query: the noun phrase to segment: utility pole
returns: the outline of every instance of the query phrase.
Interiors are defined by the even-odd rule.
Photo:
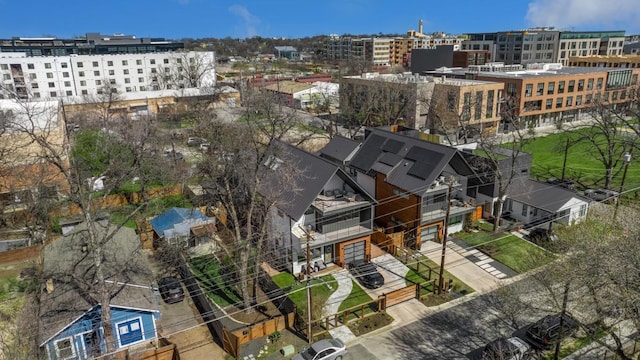
[[[620,200],[624,189],[624,184],[626,177],[629,164],[631,160],[631,153],[626,153],[622,156],[624,156],[624,163],[625,163],[624,167],[623,176],[622,178],[618,196],[615,200],[614,216],[613,217],[614,221],[616,219]]]
[[[447,241],[448,233],[448,225],[450,213],[451,201],[451,196],[453,185],[453,180],[448,183],[447,200],[447,205],[444,223],[444,233],[442,245],[442,249],[440,269],[439,275],[438,294],[442,294],[444,285],[444,269],[446,250]]]
[[[565,178],[565,174],[567,158],[569,146],[569,139],[567,139],[566,142],[564,154],[563,166],[562,167],[561,185],[564,185]]]
[[[310,243],[313,238],[308,231],[299,225],[300,229],[305,233],[307,237],[306,252],[306,282],[307,302],[307,306],[308,338],[308,343],[311,344],[312,340],[312,318],[311,311],[312,307],[311,286],[311,279],[310,275],[311,271],[310,256],[311,256]]]

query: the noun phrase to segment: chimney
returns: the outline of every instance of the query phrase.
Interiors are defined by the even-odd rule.
[[[421,19],[419,20],[418,33],[422,34],[423,32],[423,20]]]

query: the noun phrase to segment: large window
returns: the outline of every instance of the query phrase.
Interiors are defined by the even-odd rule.
[[[587,90],[589,91],[593,90],[594,79],[593,78],[589,78],[591,79],[588,79],[587,86]]]
[[[565,87],[565,81],[559,81],[558,86],[558,94],[560,94],[564,93]]]
[[[136,319],[116,324],[120,346],[124,346],[132,344],[140,341],[144,339],[142,330],[141,318]]]
[[[550,82],[549,81],[548,86],[547,94],[550,95],[554,94],[554,92],[555,82]]]
[[[479,120],[481,119],[483,95],[483,91],[477,91],[476,94],[475,105],[474,114],[474,118],[475,120]]]
[[[488,94],[487,98],[486,111],[486,118],[491,118],[493,115],[493,110],[494,94],[494,90],[489,90],[487,94]]]
[[[530,97],[532,96],[532,92],[533,84],[526,84],[525,93],[525,97]]]
[[[69,337],[56,341],[54,345],[56,353],[56,357],[60,359],[64,359],[71,358],[75,356],[75,350],[73,344],[72,338]]]
[[[575,87],[575,80],[570,80],[568,84],[568,92],[573,92]]]
[[[544,83],[538,83],[537,86],[537,91],[536,95],[539,96],[543,95],[544,93]]]
[[[580,79],[578,82],[578,91],[583,91],[584,89],[584,79]]]

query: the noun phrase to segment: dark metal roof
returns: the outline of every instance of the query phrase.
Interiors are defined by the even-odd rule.
[[[351,162],[351,166],[368,174],[372,170],[387,175],[386,181],[398,188],[418,194],[422,194],[431,183],[440,175],[447,165],[451,166],[457,174],[468,176],[473,174],[473,170],[455,148],[423,140],[416,137],[407,136],[382,129],[371,129],[371,133],[365,140],[360,149]]]
[[[587,202],[587,200],[573,191],[562,187],[524,178],[516,178],[509,187],[507,198],[526,204],[533,207],[553,213],[557,212],[561,209],[570,201],[575,198]]]
[[[304,213],[310,206],[333,176],[337,175],[359,194],[374,202],[374,198],[364,190],[347,174],[335,164],[321,157],[288,144],[283,144],[279,156],[291,169],[295,169],[296,174],[293,178],[285,175],[281,172],[264,167],[263,171],[270,172],[270,175],[265,177],[265,183],[262,188],[261,192],[278,198],[277,207],[284,212],[291,218],[296,220],[301,218]]]
[[[360,144],[360,142],[341,136],[337,136],[332,138],[326,146],[319,151],[319,155],[331,159],[335,159],[341,162],[349,161],[349,156],[357,149]]]

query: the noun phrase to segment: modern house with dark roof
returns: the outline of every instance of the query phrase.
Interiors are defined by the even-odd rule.
[[[332,138],[318,153],[319,156],[328,160],[340,166],[344,171],[347,168],[360,147],[362,143],[339,135]]]
[[[451,205],[448,229],[450,233],[461,230],[468,216],[474,219],[482,211],[474,205],[479,178],[458,149],[423,140],[419,131],[398,126],[391,126],[387,128],[377,128],[369,130],[360,149],[349,165],[356,170],[355,179],[366,191],[374,194],[378,203],[376,207],[376,223],[385,229],[388,234],[402,232],[404,236],[404,246],[415,246],[419,248],[424,241],[440,241],[443,235],[448,191],[451,185]]]
[[[368,260],[370,256],[371,235],[373,226],[375,200],[359,184],[337,165],[323,158],[290,145],[283,145],[282,158],[293,165],[299,175],[295,180],[295,185],[289,183],[292,179],[282,175],[278,168],[281,161],[270,161],[266,164],[264,171],[271,171],[272,176],[268,176],[269,188],[278,189],[281,201],[271,214],[275,246],[286,251],[287,265],[294,275],[306,270],[306,248],[308,243],[311,251],[311,265],[315,268],[321,268],[330,263],[343,266],[357,260]]]
[[[103,255],[102,269],[106,287],[111,295],[110,308],[113,337],[107,338],[104,333],[101,315],[103,310],[99,299],[93,250],[88,242],[88,226],[84,223],[77,226],[69,233],[45,246],[42,277],[44,281],[39,311],[39,344],[48,359],[91,359],[107,353],[107,343],[115,344],[116,350],[146,344],[157,337],[156,321],[159,317],[158,302],[152,287],[153,276],[149,266],[140,250],[139,239],[133,229],[94,222],[93,228],[100,242]]]
[[[503,209],[503,217],[509,217],[524,224],[525,228],[532,228],[542,224],[546,225],[552,222],[570,225],[586,219],[588,208],[590,201],[573,191],[558,185],[553,185],[525,178],[521,178],[514,181],[509,188],[507,197]]]

